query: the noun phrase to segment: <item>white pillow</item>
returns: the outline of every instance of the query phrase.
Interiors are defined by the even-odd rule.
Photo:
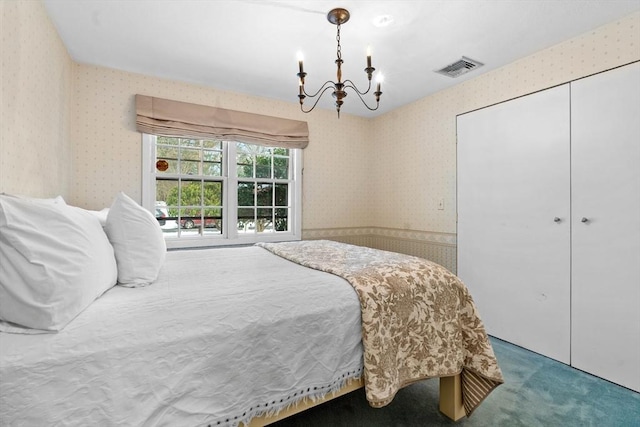
[[[0,196],[0,319],[24,327],[50,331],[59,331],[96,299],[117,282],[117,272],[114,251],[97,219],[83,209],[49,201]]]
[[[103,208],[103,209],[99,211],[91,210],[86,210],[98,219],[100,223],[103,227],[106,226],[107,217],[108,217],[109,208]]]
[[[66,202],[63,197],[59,195],[54,198],[35,198],[23,195],[9,194],[2,192],[4,193],[0,193],[0,195],[5,196],[19,198],[25,200],[29,200],[38,202],[51,203],[55,203],[66,204]]]
[[[164,262],[166,255],[166,245],[160,225],[152,213],[142,207],[121,191],[116,197],[108,213],[105,231],[114,248],[118,269],[118,284],[130,287],[145,286],[155,281]]]

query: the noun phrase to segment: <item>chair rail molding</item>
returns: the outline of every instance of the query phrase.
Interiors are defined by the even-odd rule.
[[[456,252],[456,234],[428,231],[410,230],[379,227],[346,227],[340,228],[302,229],[302,240],[317,240],[322,239],[333,240],[351,244],[407,254],[428,259],[445,267],[455,274],[457,269]]]

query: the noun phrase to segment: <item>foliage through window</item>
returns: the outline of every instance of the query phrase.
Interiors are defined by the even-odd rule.
[[[289,150],[284,148],[272,148],[238,143],[236,147],[237,151],[236,159],[238,183],[237,188],[238,210],[238,220],[237,225],[239,230],[251,227],[257,232],[276,231],[287,231],[289,214],[288,196],[289,154]]]
[[[145,135],[143,139],[144,153],[143,160],[149,171],[143,178],[143,197],[145,206],[155,213],[169,246],[192,246],[241,243],[269,240],[283,240],[300,239],[300,199],[301,155],[300,150],[256,145],[242,142],[194,139]]]

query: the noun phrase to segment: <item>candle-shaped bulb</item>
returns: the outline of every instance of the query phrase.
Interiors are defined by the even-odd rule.
[[[367,48],[367,68],[371,68],[371,48],[369,45]]]
[[[379,73],[376,78],[377,84],[377,92],[380,92],[381,90],[381,84],[384,80],[384,77],[382,73]]]
[[[299,67],[299,72],[302,73],[303,73],[303,56],[302,52],[299,51],[297,54],[297,56]]]

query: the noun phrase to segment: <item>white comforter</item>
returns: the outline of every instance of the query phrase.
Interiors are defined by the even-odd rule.
[[[0,425],[15,426],[178,426],[235,425],[260,413],[275,411],[304,396],[318,396],[338,387],[348,378],[362,375],[361,319],[358,299],[353,289],[344,279],[294,264],[257,247],[169,252],[158,282],[144,288],[115,287],[106,293],[57,334],[27,335],[0,333]]]

